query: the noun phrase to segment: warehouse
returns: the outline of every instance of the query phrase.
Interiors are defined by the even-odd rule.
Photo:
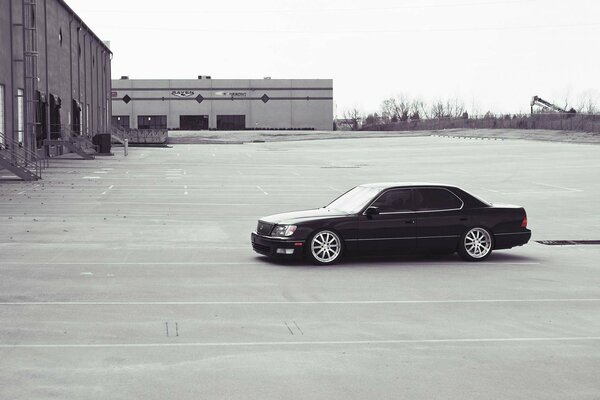
[[[198,79],[184,80],[141,80],[125,77],[112,81],[112,124],[122,129],[217,130],[271,129],[333,130],[333,81],[328,79],[212,79],[207,76],[199,76]]]
[[[79,137],[91,138],[97,133],[107,133],[110,127],[111,104],[110,100],[111,52],[107,44],[100,40],[63,0],[2,0],[0,4],[0,143],[2,159],[14,157],[6,152],[26,151],[44,157],[48,155],[42,149],[50,150],[45,144],[50,140],[58,141]],[[1,167],[12,169],[6,162]]]

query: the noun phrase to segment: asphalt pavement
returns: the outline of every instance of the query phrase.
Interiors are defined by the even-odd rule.
[[[535,240],[600,240],[600,149],[597,145],[509,140],[486,140],[425,136],[234,144],[174,145],[170,148],[131,148],[128,157],[117,147],[114,156],[92,160],[54,159],[41,182],[27,183],[0,178],[0,364],[0,399],[366,399],[597,399],[600,395],[600,245],[546,246]],[[422,181],[455,184],[491,202],[519,204],[526,208],[533,242],[523,247],[495,252],[485,263],[467,263],[455,255],[345,259],[339,266],[319,267],[300,262],[273,262],[252,252],[249,240],[258,218],[267,214],[322,206],[356,184],[388,181]]]

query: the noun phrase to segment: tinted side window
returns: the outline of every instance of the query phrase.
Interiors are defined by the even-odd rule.
[[[436,210],[457,209],[462,206],[462,201],[456,196],[447,190],[443,189],[436,189],[432,188],[430,189],[419,189],[415,190],[415,197],[417,210],[423,211],[430,210]]]
[[[381,195],[372,205],[379,208],[379,213],[392,212],[401,212],[412,211],[411,189],[400,189],[398,190],[390,190]]]

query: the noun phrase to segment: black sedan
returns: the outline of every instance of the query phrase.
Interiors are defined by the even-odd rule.
[[[379,183],[360,185],[348,191],[323,208],[272,215],[259,219],[256,232],[251,235],[252,249],[261,254],[274,257],[306,257],[316,264],[332,264],[347,254],[388,254],[412,252],[457,252],[464,259],[470,261],[481,261],[487,258],[493,250],[506,249],[526,244],[532,235],[527,226],[527,216],[523,207],[504,204],[490,204],[457,187],[447,185],[415,183]]]

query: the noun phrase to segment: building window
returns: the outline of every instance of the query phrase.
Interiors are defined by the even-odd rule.
[[[167,119],[166,115],[156,115],[152,116],[138,116],[138,129],[167,129]]]
[[[6,126],[5,121],[5,89],[3,85],[0,85],[0,148],[3,148],[5,143],[5,139],[4,138],[6,134],[5,127]]]
[[[112,126],[122,130],[129,130],[130,128],[130,117],[128,116],[112,116]]]
[[[217,130],[243,130],[246,128],[245,123],[245,115],[217,115]]]
[[[17,124],[18,142],[23,144],[24,138],[24,89],[17,89]]]

